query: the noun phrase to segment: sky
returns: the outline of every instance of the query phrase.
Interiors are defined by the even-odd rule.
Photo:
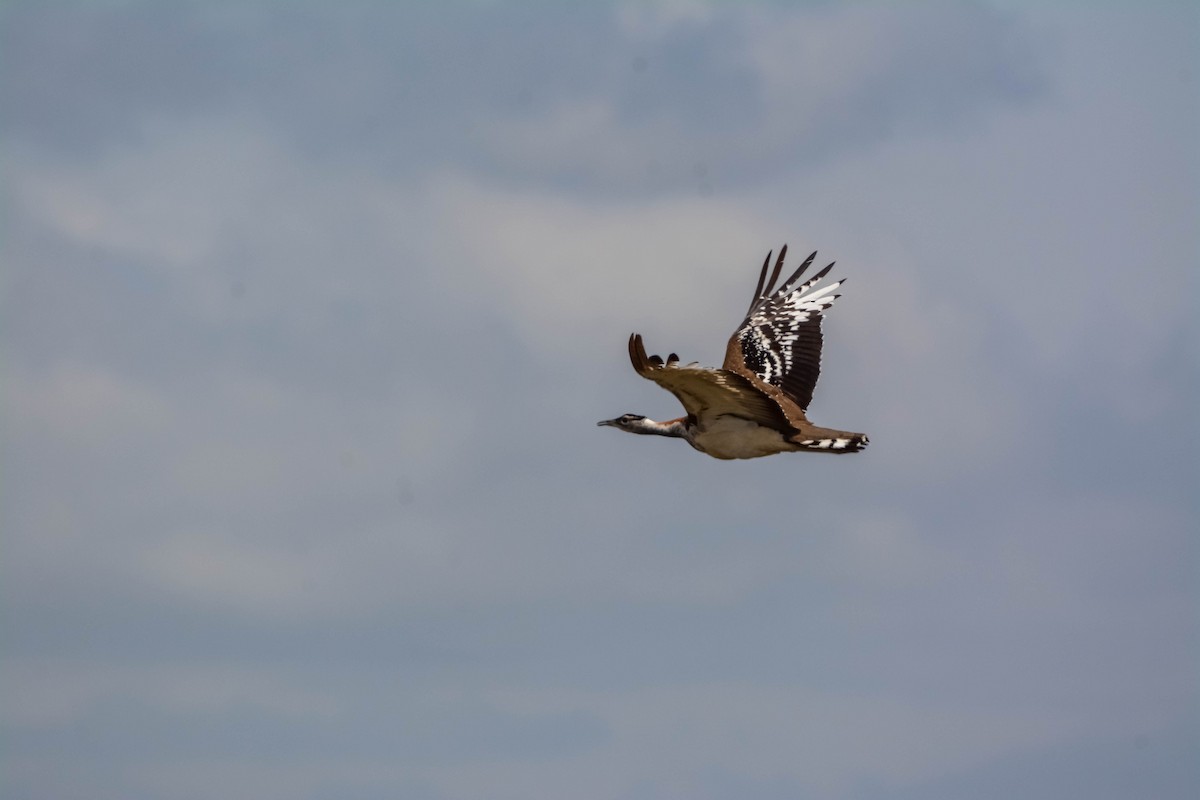
[[[49,2],[13,1],[0,8],[0,783],[10,800],[375,800],[660,800],[1192,798],[1200,791],[1200,506],[1196,503],[1200,221],[1200,11],[1186,2],[703,3]],[[749,298],[763,256],[787,242],[796,258],[816,249],[848,283],[827,318],[823,373],[809,415],[819,425],[869,433],[871,448],[843,459],[809,453],[721,463],[670,439],[629,436],[594,423],[627,412],[672,419],[678,401],[630,370],[625,339],[637,330],[651,349],[716,366]]]

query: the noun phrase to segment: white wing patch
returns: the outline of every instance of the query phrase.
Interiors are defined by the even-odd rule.
[[[741,338],[746,365],[766,382],[777,386],[794,367],[793,346],[802,327],[817,319],[839,297],[834,293],[843,281],[838,281],[811,292],[812,285],[821,278],[818,276],[798,286],[785,286],[775,297],[767,299],[758,310],[750,315]]]

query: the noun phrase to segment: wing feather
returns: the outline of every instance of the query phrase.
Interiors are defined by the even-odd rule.
[[[653,381],[676,396],[688,414],[699,421],[724,414],[749,419],[763,425],[785,431],[795,429],[793,422],[769,390],[765,391],[743,375],[724,369],[703,368],[690,365],[679,367],[677,359],[665,363],[656,356],[647,356],[641,336],[635,333],[629,338],[629,354],[634,369],[641,376]]]
[[[822,315],[840,295],[835,293],[844,281],[840,280],[817,289],[817,285],[835,265],[830,264],[804,283],[799,282],[816,257],[816,252],[812,253],[776,292],[774,288],[786,251],[784,245],[769,282],[766,278],[770,254],[761,271],[755,299],[742,323],[729,340],[723,369],[743,375],[778,389],[801,409],[807,409],[819,376],[823,340],[821,326]]]

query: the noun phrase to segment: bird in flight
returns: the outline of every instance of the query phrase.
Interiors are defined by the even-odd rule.
[[[596,423],[633,433],[682,438],[697,450],[719,459],[748,459],[784,452],[806,451],[841,454],[857,452],[868,446],[867,434],[817,427],[805,416],[819,375],[822,340],[821,323],[823,313],[841,295],[835,294],[843,280],[816,288],[833,266],[833,262],[802,284],[800,278],[816,257],[815,251],[777,291],[773,289],[782,269],[787,249],[784,245],[767,279],[772,254],[768,252],[748,314],[728,341],[722,368],[703,368],[694,364],[680,365],[678,356],[672,352],[665,362],[658,355],[648,356],[639,333],[629,336],[629,354],[635,372],[674,394],[683,405],[687,415],[661,423],[633,413]]]

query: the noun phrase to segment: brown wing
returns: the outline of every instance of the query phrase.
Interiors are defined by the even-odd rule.
[[[835,293],[842,281],[818,288],[814,287],[832,269],[832,263],[802,284],[798,280],[815,259],[816,253],[811,254],[777,291],[773,291],[787,251],[786,245],[782,248],[768,281],[769,253],[763,265],[755,295],[746,317],[729,341],[723,368],[762,382],[779,390],[801,409],[808,408],[819,374],[823,339],[821,329],[822,314],[840,296]]]
[[[678,365],[678,359],[673,353],[666,363],[658,356],[647,356],[641,336],[635,333],[629,338],[629,353],[635,372],[674,394],[680,401],[689,415],[701,421],[721,415],[730,415],[752,420],[762,425],[785,431],[794,430],[794,425],[776,398],[747,378],[725,369],[713,369]]]

